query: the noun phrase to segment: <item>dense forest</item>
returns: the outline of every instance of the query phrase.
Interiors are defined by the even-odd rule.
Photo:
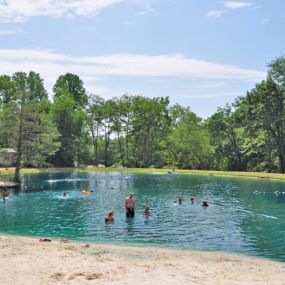
[[[205,120],[199,117],[188,107],[177,105],[170,106],[168,97],[147,98],[142,96],[123,95],[119,98],[114,98],[107,100],[95,95],[87,94],[82,81],[77,75],[68,73],[59,77],[53,87],[52,101],[50,100],[40,75],[32,71],[28,73],[17,72],[12,76],[4,75],[0,76],[0,148],[13,148],[17,151],[16,169],[16,181],[19,174],[19,169],[24,166],[44,167],[51,166],[66,167],[103,164],[107,166],[145,167],[173,167],[189,169],[207,169],[248,171],[285,172],[285,57],[280,57],[271,62],[268,67],[267,78],[257,84],[242,97],[237,98],[234,102],[218,109],[215,114]]]

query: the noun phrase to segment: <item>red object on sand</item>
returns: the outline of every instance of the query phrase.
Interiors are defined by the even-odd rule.
[[[40,238],[39,241],[42,242],[50,242],[53,240],[46,238]]]

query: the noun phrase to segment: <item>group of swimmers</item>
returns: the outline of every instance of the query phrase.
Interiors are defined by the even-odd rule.
[[[182,198],[178,198],[178,200],[174,200],[174,202],[173,200],[174,204],[182,205],[182,200],[183,202]],[[205,200],[203,201],[201,206],[204,207],[208,207],[209,205],[207,201]],[[192,204],[192,205],[196,204],[195,199],[196,198],[192,197],[190,199],[190,204]]]
[[[135,216],[135,204],[134,195],[135,194],[131,193],[126,197],[125,202],[125,208],[126,218],[134,218]],[[114,215],[113,211],[110,211],[105,218],[105,223],[109,223],[114,222]],[[149,206],[145,206],[144,211],[144,216],[147,220],[148,219],[152,216]]]
[[[126,196],[125,202],[125,206],[126,218],[134,218],[135,214],[135,207],[134,194],[132,193],[131,192],[127,198]],[[110,223],[114,222],[114,215],[113,211],[111,211],[106,215],[105,219],[105,223]],[[144,214],[143,212],[145,218],[148,219],[152,216],[149,206],[145,206],[144,210]],[[209,207],[208,201],[204,200],[201,206],[207,208],[205,207]],[[174,203],[179,203],[177,204],[182,205],[182,198],[179,198],[177,202],[177,200],[174,200]],[[191,197],[190,202],[190,203],[194,205],[196,203],[194,197]]]
[[[81,193],[84,195],[88,195],[92,193],[94,193],[94,191],[92,190],[81,190]],[[64,199],[65,198],[68,196],[68,192],[64,192],[63,195]]]

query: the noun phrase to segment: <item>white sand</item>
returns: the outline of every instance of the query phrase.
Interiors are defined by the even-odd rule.
[[[186,250],[178,250],[135,247],[126,247],[92,244],[86,248],[84,243],[63,243],[57,240],[47,243],[42,243],[36,238],[29,238],[0,235],[0,285],[26,285],[74,284],[78,285],[89,284],[128,284],[132,285],[149,284],[159,285],[178,284],[232,284],[268,284],[285,285],[285,263],[249,257],[219,253],[201,252]]]

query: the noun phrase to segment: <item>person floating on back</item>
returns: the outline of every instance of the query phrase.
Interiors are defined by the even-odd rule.
[[[8,199],[9,197],[9,193],[10,194],[8,189],[6,188],[8,187],[5,187],[2,194],[4,204]]]
[[[151,212],[149,206],[146,206],[144,210],[144,216],[147,220],[148,219],[151,217]]]
[[[112,211],[111,210],[105,218],[105,223],[110,223],[114,222],[114,215]]]
[[[206,207],[205,208],[209,206],[208,202],[207,201],[203,201],[202,206],[202,207]]]
[[[135,207],[134,194],[132,193],[131,192],[127,198],[126,196],[125,203],[126,216],[127,218],[132,217],[132,219],[135,215]]]

